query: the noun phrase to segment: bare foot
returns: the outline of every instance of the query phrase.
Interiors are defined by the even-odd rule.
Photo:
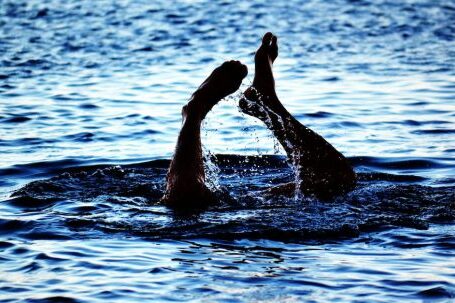
[[[276,111],[283,108],[276,95],[275,88],[275,83],[272,68],[274,62],[278,55],[277,37],[269,32],[263,36],[261,44],[255,55],[255,75],[252,86],[250,87],[244,92],[245,98],[240,100],[239,106],[244,113],[260,118],[264,115],[264,106],[271,110]]]
[[[239,88],[242,81],[246,76],[248,72],[246,66],[237,61],[232,60],[225,62],[214,70],[211,74],[199,87],[194,93],[190,101],[183,109],[183,115],[193,114],[197,116],[202,120],[215,104],[225,97],[233,93]]]
[[[271,95],[275,94],[275,84],[272,69],[272,65],[278,55],[277,37],[269,32],[264,35],[262,39],[262,43],[259,48],[256,52],[255,57],[255,75],[252,86],[262,94],[265,95]]]
[[[191,100],[183,107],[182,112],[184,117],[182,128],[179,134],[175,151],[167,176],[167,183],[165,192],[161,202],[171,206],[192,209],[205,206],[216,201],[216,197],[206,186],[200,134],[201,122],[214,105],[228,95],[236,91],[239,87],[243,78],[247,75],[247,68],[238,61],[229,61],[224,63],[213,71],[211,75],[205,80],[192,96]]]

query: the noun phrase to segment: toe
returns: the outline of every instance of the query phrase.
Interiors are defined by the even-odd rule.
[[[277,48],[277,36],[272,36],[271,41],[271,47],[273,48]]]
[[[231,60],[232,67],[235,69],[238,69],[242,64],[241,65],[240,61],[236,60]]]
[[[239,64],[239,74],[241,78],[242,79],[246,77],[248,73],[248,71],[247,66],[240,63]]]
[[[236,75],[241,79],[243,79],[248,73],[247,67],[239,61],[235,61],[235,65],[233,69]]]
[[[274,35],[270,32],[268,32],[263,36],[262,40],[262,44],[268,46],[270,45],[270,42],[273,36]]]
[[[269,55],[273,63],[275,59],[276,59],[278,55],[278,51],[277,38],[276,36],[273,36],[271,42],[270,48],[269,49]]]
[[[237,78],[243,79],[247,75],[248,71],[246,66],[244,65],[239,61],[235,60],[230,60],[232,61],[228,61],[223,64],[232,75]]]
[[[230,61],[226,61],[221,65],[229,69],[230,70],[232,70],[236,68],[240,63],[239,61],[233,60],[228,60]]]

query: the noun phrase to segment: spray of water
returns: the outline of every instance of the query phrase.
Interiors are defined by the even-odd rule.
[[[302,168],[298,160],[301,157],[299,149],[294,148],[294,147],[290,141],[286,136],[287,133],[284,129],[286,124],[284,122],[281,116],[271,109],[264,101],[267,97],[262,95],[257,89],[251,86],[251,88],[255,93],[258,98],[257,102],[250,100],[243,95],[245,99],[247,108],[255,108],[259,110],[263,115],[264,119],[263,120],[270,130],[273,121],[277,121],[278,123],[274,125],[280,125],[285,136],[284,143],[285,147],[288,150],[292,151],[290,166],[294,173],[294,181],[295,185],[294,200],[302,200],[301,187],[302,180],[301,178]],[[277,146],[278,144],[280,143],[276,142]],[[275,148],[276,151],[276,145]]]
[[[286,124],[283,118],[270,108],[264,101],[266,97],[264,96],[252,86],[248,86],[255,92],[258,97],[257,101],[249,100],[239,89],[239,92],[224,99],[229,102],[233,102],[237,103],[239,99],[244,99],[246,102],[246,107],[252,109],[252,108],[259,109],[264,118],[263,120],[269,129],[273,122],[275,120],[274,126],[278,125],[282,128],[281,130],[285,136],[283,143],[285,149],[292,151],[291,160],[289,164],[294,174],[294,180],[295,186],[294,199],[297,201],[304,199],[301,192],[302,176],[302,168],[298,160],[301,157],[299,149],[294,148],[291,142],[286,136],[287,132],[285,130]],[[208,188],[214,191],[217,191],[221,189],[220,182],[220,170],[216,162],[216,156],[205,146],[203,146],[203,152],[204,166],[206,174],[206,184]],[[209,135],[213,135],[213,133],[218,131],[218,127],[212,127],[210,130],[208,126],[216,122],[206,119],[203,124],[203,136],[207,139]],[[276,154],[280,153],[281,144],[271,132],[270,134],[274,141],[274,150]],[[249,127],[246,125],[242,128],[247,131],[252,131],[256,142],[259,142],[259,136],[254,129]],[[259,149],[257,151],[258,155],[262,154]],[[216,123],[220,124],[222,122],[218,121]],[[247,157],[244,161],[248,161]],[[238,110],[243,113],[241,109]]]
[[[203,147],[203,152],[204,168],[206,176],[206,186],[212,191],[219,191],[221,188],[219,180],[220,173],[220,169],[216,163],[216,156],[212,153],[204,146]]]
[[[219,183],[220,170],[216,162],[216,157],[203,143],[202,148],[202,152],[204,165],[204,169],[206,177],[206,181],[205,182],[207,187],[212,191],[216,191],[220,190],[220,181]],[[202,127],[202,135],[205,139],[202,141],[207,141],[208,136],[214,132],[216,133],[218,131],[218,127],[216,127],[211,129],[207,126],[214,123],[211,120],[206,118],[203,122]]]

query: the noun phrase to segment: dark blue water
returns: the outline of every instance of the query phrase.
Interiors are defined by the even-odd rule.
[[[454,1],[299,1],[245,1],[44,1],[0,0],[0,302],[131,302],[142,301],[271,302],[453,302],[455,295],[455,5]],[[351,159],[359,176],[359,185],[353,192],[329,201],[263,196],[260,190],[294,178],[278,144],[260,123],[240,113],[235,105],[241,91],[216,106],[206,119],[203,137],[211,183],[219,192],[222,202],[199,214],[179,215],[156,203],[162,194],[164,177],[180,125],[180,110],[192,92],[214,67],[231,58],[247,63],[250,72],[241,89],[251,84],[253,67],[252,57],[262,34],[271,29],[279,37],[280,53],[275,69],[278,94],[285,105],[301,122],[315,130]]]

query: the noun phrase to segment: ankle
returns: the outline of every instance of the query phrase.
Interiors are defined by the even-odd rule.
[[[182,115],[184,119],[198,120],[202,121],[205,117],[208,112],[211,108],[208,108],[209,103],[202,96],[196,95],[194,94],[191,98],[187,104],[182,107]]]
[[[185,121],[188,120],[202,120],[200,116],[199,111],[196,109],[194,104],[187,103],[187,104],[182,107],[182,112],[181,110],[183,120]]]
[[[245,91],[244,95],[247,99],[260,104],[264,106],[268,111],[272,111],[278,114],[281,114],[287,111],[286,110],[279,100],[274,89],[273,91],[265,92],[259,88],[252,86]]]

